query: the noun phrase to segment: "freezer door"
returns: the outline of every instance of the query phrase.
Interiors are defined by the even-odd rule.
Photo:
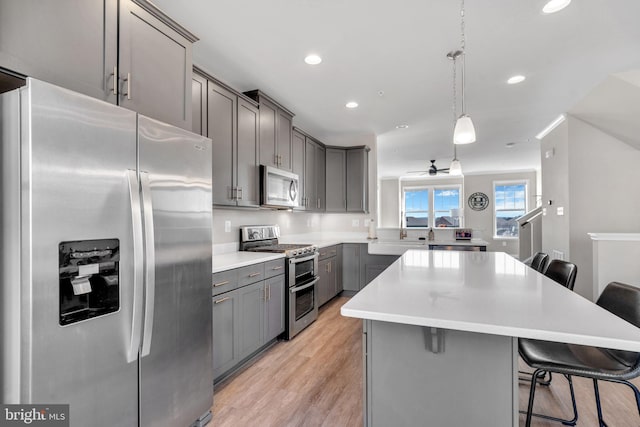
[[[140,168],[145,224],[145,314],[140,362],[141,426],[188,426],[212,407],[213,382],[211,359],[211,274],[212,270],[211,191],[211,140],[145,117],[138,116]]]
[[[24,403],[70,403],[70,426],[136,426],[138,414],[138,359],[130,361],[133,301],[134,256],[132,214],[127,171],[136,169],[136,116],[133,112],[29,78],[26,88],[21,89],[21,133],[8,143],[20,145],[21,157],[13,159],[21,165],[20,215],[13,224],[21,229],[22,241],[11,243],[10,251],[20,251],[20,276],[2,284],[14,290],[21,302],[20,307],[9,321],[20,330],[20,355],[15,367],[21,376],[7,395]],[[86,241],[97,242],[95,247]]]

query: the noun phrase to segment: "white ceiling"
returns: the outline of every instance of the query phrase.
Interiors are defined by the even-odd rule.
[[[427,169],[430,159],[437,159],[439,167],[446,167],[452,156],[452,69],[446,53],[459,47],[460,40],[459,1],[447,0],[195,0],[187,1],[153,0],[165,12],[201,38],[194,46],[194,63],[238,90],[262,89],[297,114],[293,123],[325,142],[351,135],[376,134],[378,143],[378,176],[401,176],[408,170]],[[566,112],[610,74],[640,68],[640,0],[574,0],[566,10],[547,16],[540,12],[546,0],[466,0],[467,110],[474,120],[479,142],[457,149],[465,173],[539,169],[539,142],[533,137],[562,112]],[[321,54],[323,61],[319,66],[307,66],[302,59],[310,52]],[[510,87],[505,80],[515,74],[525,74],[527,81]],[[356,100],[361,107],[350,111],[343,106],[348,100]],[[396,129],[397,124],[409,124],[409,129]],[[512,149],[504,145],[515,141]]]

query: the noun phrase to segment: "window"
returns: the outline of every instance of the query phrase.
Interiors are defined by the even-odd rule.
[[[405,204],[405,227],[428,227],[429,211],[429,189],[416,189],[414,190],[405,190],[404,194]]]
[[[446,187],[433,187],[405,188],[403,193],[404,199],[404,212],[403,225],[408,228],[449,227],[458,227],[462,226],[459,212],[460,208],[461,194],[461,186],[448,186]]]
[[[518,224],[516,219],[526,213],[527,209],[527,184],[524,180],[519,182],[494,182],[494,197],[495,221],[494,223],[495,237],[500,238],[518,238]]]

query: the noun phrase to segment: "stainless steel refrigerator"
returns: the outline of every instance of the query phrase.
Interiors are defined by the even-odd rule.
[[[30,78],[25,87],[0,95],[1,135],[1,278],[1,403],[70,404],[70,426],[167,426],[176,427],[206,424],[213,395],[211,353],[211,140],[128,110]]]

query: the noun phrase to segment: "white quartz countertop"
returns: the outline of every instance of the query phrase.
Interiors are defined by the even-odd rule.
[[[253,252],[237,251],[228,253],[214,255],[212,265],[213,269],[213,273],[229,270],[255,264],[280,258],[284,258],[284,254],[280,253],[269,253]]]
[[[499,252],[472,252],[409,250],[341,308],[341,315],[358,318],[482,333],[571,343],[634,351],[640,351],[640,329],[630,324],[533,270],[507,254]]]

